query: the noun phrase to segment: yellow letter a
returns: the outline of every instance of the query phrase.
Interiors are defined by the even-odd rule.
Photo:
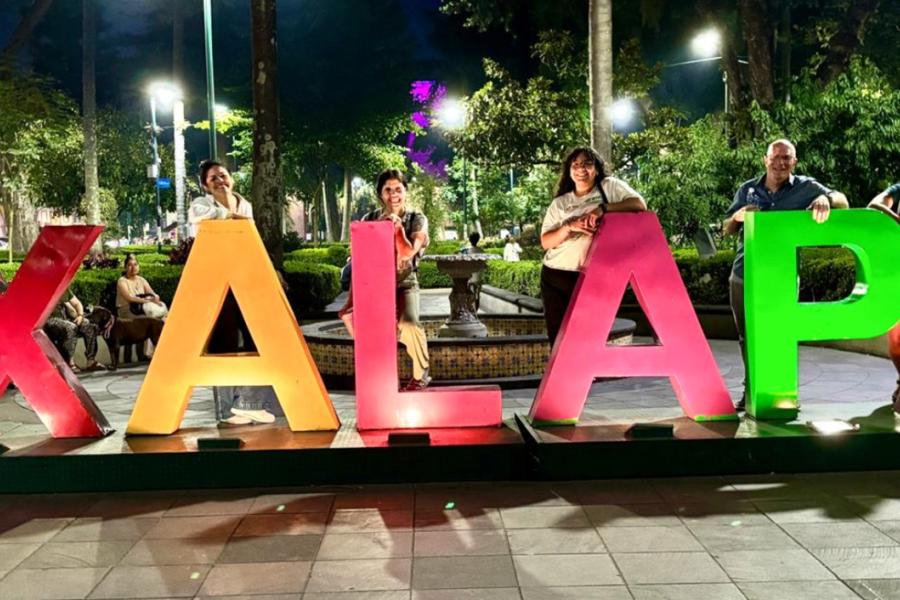
[[[258,233],[250,220],[203,221],[182,275],[160,341],[139,394],[127,428],[128,434],[171,434],[179,428],[194,386],[272,385],[293,431],[334,430],[341,425]],[[258,354],[204,355],[204,351],[229,288],[234,294],[257,348]]]

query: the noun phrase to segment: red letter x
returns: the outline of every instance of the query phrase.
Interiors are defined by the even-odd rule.
[[[104,228],[100,226],[46,226],[42,231],[4,295],[0,296],[0,396],[12,379],[54,437],[101,437],[113,431],[107,421],[41,328],[71,282],[84,256]]]

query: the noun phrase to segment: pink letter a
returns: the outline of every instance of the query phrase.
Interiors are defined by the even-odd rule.
[[[645,213],[609,214],[604,217],[577,286],[530,413],[534,423],[577,423],[594,377],[668,376],[684,412],[695,421],[733,418],[735,414],[729,395],[697,319],[656,215]],[[629,281],[659,341],[659,346],[609,346],[606,342],[626,287]]]
[[[396,297],[396,264],[393,245],[393,225],[388,222],[359,222],[351,224],[351,240],[353,271],[352,282],[354,307],[357,425],[359,429],[377,429],[492,426],[499,425],[502,419],[502,404],[500,388],[496,386],[462,386],[435,388],[414,392],[398,392]]]

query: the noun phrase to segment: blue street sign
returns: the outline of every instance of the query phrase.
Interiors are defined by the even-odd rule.
[[[171,179],[167,178],[158,178],[156,182],[156,187],[160,189],[171,189],[172,185]]]

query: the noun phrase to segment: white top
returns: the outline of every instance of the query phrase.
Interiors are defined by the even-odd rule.
[[[210,195],[194,198],[189,208],[188,218],[191,225],[192,235],[196,235],[198,223],[205,220],[223,220],[228,218],[228,209],[220,204]],[[253,214],[252,205],[248,201],[238,194],[234,194],[238,200],[236,215],[250,219],[253,219]]]
[[[542,226],[541,234],[557,229],[568,219],[581,216],[597,209],[603,200],[599,189],[595,187],[590,193],[581,197],[576,196],[574,191],[561,195],[553,200],[545,215]],[[579,271],[584,264],[594,236],[573,233],[558,246],[546,251],[543,261],[544,265],[551,268],[570,271]],[[636,197],[643,200],[642,196],[624,181],[614,177],[605,177],[601,184],[610,204],[620,203],[628,198]]]
[[[521,246],[516,242],[509,242],[504,246],[503,257],[504,261],[511,262],[516,262],[520,260],[520,254],[522,250]]]

